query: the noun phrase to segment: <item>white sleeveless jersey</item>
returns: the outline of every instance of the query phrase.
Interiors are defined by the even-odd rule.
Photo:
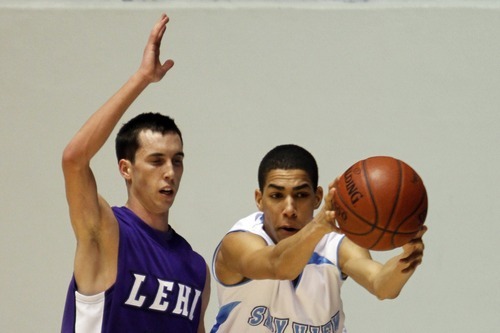
[[[346,333],[344,326],[344,316],[340,294],[340,289],[344,280],[338,266],[338,248],[344,236],[336,233],[329,233],[323,237],[316,247],[312,256],[303,271],[298,278],[292,281],[286,280],[247,280],[235,285],[230,286],[222,284],[218,279],[215,272],[215,257],[220,247],[215,250],[212,270],[216,281],[219,305],[219,311],[211,333],[221,332],[228,333],[264,332],[283,333]],[[251,232],[260,236],[270,245],[275,244],[263,229],[263,215],[260,211],[238,221],[228,232],[235,232],[240,231]]]

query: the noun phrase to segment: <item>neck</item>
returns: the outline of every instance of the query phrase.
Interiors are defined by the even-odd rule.
[[[134,205],[128,202],[125,206],[135,213],[141,220],[152,228],[159,231],[164,232],[168,231],[170,227],[169,228],[168,215],[169,217],[168,211],[159,214],[150,212],[143,207]]]

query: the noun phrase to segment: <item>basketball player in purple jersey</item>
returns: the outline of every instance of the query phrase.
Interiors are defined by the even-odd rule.
[[[132,119],[121,128],[116,139],[116,150],[120,175],[125,179],[128,197],[125,207],[112,207],[98,193],[97,184],[90,166],[91,160],[104,144],[127,109],[149,84],[160,81],[175,63],[171,60],[160,63],[160,46],[169,19],[164,13],[152,29],[145,49],[140,67],[118,91],[92,115],[71,140],[64,150],[62,162],[70,218],[77,242],[73,277],[68,292],[61,332],[131,332],[204,333],[204,316],[210,293],[210,279],[205,261],[169,224],[169,212],[178,190],[183,170],[183,143],[181,133],[171,118],[155,113],[142,114]]]

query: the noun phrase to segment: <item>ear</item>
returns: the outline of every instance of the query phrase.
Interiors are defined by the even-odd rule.
[[[131,162],[125,159],[121,159],[119,162],[119,169],[120,173],[125,180],[130,180],[131,178],[130,172],[131,168]]]
[[[315,197],[316,202],[315,203],[315,209],[319,208],[320,204],[321,205],[323,197],[323,188],[320,186],[318,186],[316,190]]]
[[[256,205],[259,210],[262,211],[262,199],[263,195],[261,191],[258,189],[256,189],[254,194],[255,198]]]

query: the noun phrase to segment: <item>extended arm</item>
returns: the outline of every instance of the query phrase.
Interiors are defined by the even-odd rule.
[[[280,241],[275,245],[270,246],[259,236],[249,232],[233,232],[224,237],[217,255],[215,264],[217,277],[225,284],[235,284],[246,278],[251,279],[267,279],[290,280],[295,278],[300,274],[310,258],[317,244],[325,234],[336,230],[334,222],[334,213],[331,206],[331,191],[325,200],[325,205],[312,221],[295,234]]]
[[[87,294],[93,294],[104,290],[114,283],[116,276],[116,265],[118,246],[118,229],[116,221],[110,207],[103,198],[98,195],[97,186],[90,165],[91,160],[104,144],[121,117],[132,103],[149,84],[160,80],[173,65],[171,59],[162,64],[159,60],[159,50],[162,38],[169,18],[164,13],[152,30],[145,48],[141,65],[135,74],[101,107],[93,114],[67,145],[63,153],[62,165],[65,181],[66,193],[71,221],[77,241],[77,248],[75,260],[75,276],[80,292]]]

